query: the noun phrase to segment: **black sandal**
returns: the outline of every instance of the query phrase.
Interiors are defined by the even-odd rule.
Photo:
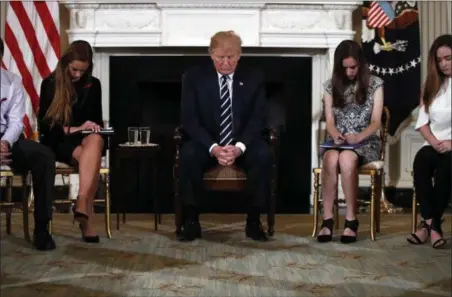
[[[341,235],[340,240],[340,242],[346,244],[356,242],[357,238],[357,233],[359,225],[359,221],[357,219],[350,221],[346,219],[344,225],[344,230],[348,228],[349,229],[353,231],[356,235],[354,236],[345,235]]]
[[[426,243],[430,236],[430,230],[431,228],[424,220],[420,222],[419,227],[420,230],[425,229],[427,234],[427,238],[426,236],[425,240],[421,240],[416,234],[417,233],[413,233],[412,232],[411,237],[407,238],[407,241],[411,244],[416,245],[420,245]]]
[[[442,237],[436,240],[436,241],[432,243],[432,247],[436,249],[438,249],[444,246],[447,242],[443,237],[443,233],[441,225],[444,220],[445,219],[441,220],[433,219],[430,228],[430,232],[433,231],[437,232]]]
[[[317,238],[318,242],[324,243],[332,241],[332,230],[334,225],[334,221],[331,217],[330,219],[323,220],[321,226],[320,230],[323,230],[321,229],[325,228],[329,229],[330,233],[331,234],[318,235]]]

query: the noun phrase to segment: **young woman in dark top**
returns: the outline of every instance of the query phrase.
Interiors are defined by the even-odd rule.
[[[77,133],[86,130],[97,132],[103,127],[101,97],[101,88],[100,81],[92,75],[93,64],[92,59],[93,54],[91,46],[85,41],[76,41],[71,44],[58,63],[54,72],[41,83],[40,102],[38,117],[40,137],[40,142],[52,149],[58,161],[78,167],[79,175],[79,190],[77,200],[73,209],[74,213],[74,219],[78,221],[82,233],[82,237],[85,242],[99,243],[99,238],[93,228],[93,200],[98,186],[103,146],[103,138],[98,134],[85,134]]]

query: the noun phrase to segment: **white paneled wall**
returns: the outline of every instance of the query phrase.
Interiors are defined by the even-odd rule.
[[[419,1],[420,23],[421,38],[422,74],[422,81],[424,81],[426,76],[428,53],[430,47],[436,37],[445,34],[452,34],[452,1]]]

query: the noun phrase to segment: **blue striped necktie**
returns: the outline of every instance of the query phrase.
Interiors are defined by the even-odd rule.
[[[220,102],[221,106],[220,121],[220,146],[228,145],[233,141],[232,134],[232,127],[233,129],[232,120],[232,102],[228,84],[229,77],[227,75],[223,75],[221,79],[220,92]]]

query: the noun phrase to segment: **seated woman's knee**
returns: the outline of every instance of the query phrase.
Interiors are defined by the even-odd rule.
[[[355,152],[349,151],[342,151],[339,155],[339,162],[340,168],[342,173],[349,172],[354,170],[357,169],[358,165],[358,156]]]
[[[336,170],[337,166],[338,166],[339,152],[335,150],[329,150],[325,152],[323,156],[323,169],[328,170]]]
[[[85,145],[89,144],[90,146],[93,145],[102,149],[104,144],[104,141],[102,136],[98,134],[90,134],[92,135],[88,135],[83,141],[83,142]]]

